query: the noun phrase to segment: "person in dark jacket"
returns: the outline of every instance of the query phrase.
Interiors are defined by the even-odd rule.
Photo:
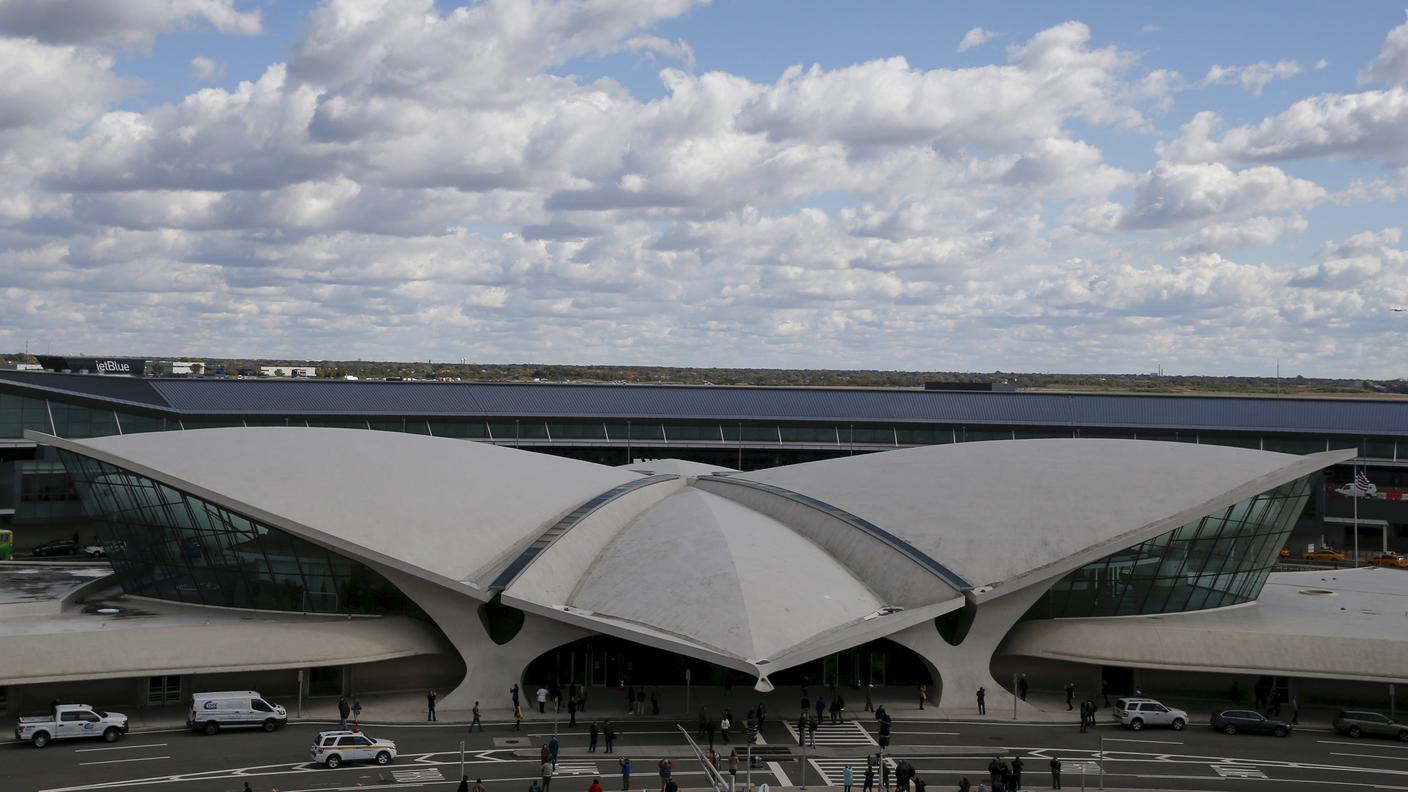
[[[868,762],[863,778],[863,792],[873,792],[875,781],[874,765]]]
[[[1026,701],[1027,699],[1029,688],[1029,684],[1025,673],[1020,675],[1018,682],[1018,693],[1019,697],[1022,701]]]
[[[596,752],[597,748],[600,729],[599,722],[593,721],[589,728],[589,743],[588,752]]]
[[[1051,775],[1051,786],[1053,790],[1057,790],[1061,789],[1061,762],[1059,758],[1053,756],[1049,762]]]
[[[1014,789],[1014,774],[1011,766],[1002,761],[1000,775],[1000,782],[1005,790],[1010,790]]]
[[[428,708],[427,721],[437,721],[436,712],[436,693],[432,690],[427,693],[427,702]]]
[[[1020,792],[1022,781],[1022,771],[1024,766],[1020,754],[1014,758],[1011,765],[1012,775],[1012,782],[1010,789],[1014,792]]]
[[[1003,765],[999,756],[995,755],[989,763],[987,769],[990,775],[990,784],[995,787],[999,782],[1001,777]]]
[[[616,736],[616,732],[612,723],[609,720],[605,722],[603,729],[603,735],[605,742],[605,752],[609,754],[613,752],[613,746]]]
[[[1073,682],[1068,682],[1065,687],[1066,700],[1068,711],[1074,710],[1073,699],[1075,692],[1075,687]]]
[[[986,715],[986,708],[985,704],[986,694],[985,687],[980,686],[976,693],[976,697],[978,712],[979,715]]]

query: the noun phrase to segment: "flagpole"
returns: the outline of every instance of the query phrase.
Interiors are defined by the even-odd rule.
[[[1354,567],[1359,567],[1359,530],[1358,509],[1359,495],[1353,499],[1353,520],[1354,542]],[[1359,481],[1359,469],[1357,465],[1354,468],[1355,485],[1353,491],[1360,492]],[[1364,491],[1366,495],[1368,491]]]

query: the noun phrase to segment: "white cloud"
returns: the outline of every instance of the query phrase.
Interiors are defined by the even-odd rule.
[[[1196,234],[1191,237],[1178,240],[1168,245],[1169,249],[1190,252],[1220,252],[1243,247],[1271,245],[1288,233],[1302,233],[1309,228],[1309,222],[1298,213],[1287,216],[1274,217],[1258,215],[1237,221],[1216,223],[1199,228]]]
[[[1235,171],[1219,163],[1181,164],[1161,162],[1136,182],[1134,200],[1118,215],[1117,224],[1119,228],[1147,230],[1178,227],[1207,220],[1249,216],[1261,213],[1302,209],[1326,198],[1326,191],[1311,181],[1291,177],[1275,167],[1264,166]]]
[[[1391,84],[1400,84],[1408,80],[1408,21],[1389,31],[1380,52],[1374,60],[1358,74],[1359,83],[1382,81]]]
[[[1220,84],[1240,83],[1243,88],[1254,95],[1261,95],[1266,85],[1275,80],[1290,78],[1302,72],[1303,68],[1295,61],[1283,59],[1274,63],[1262,61],[1246,66],[1229,66],[1213,65],[1201,82],[1201,86]]]
[[[1328,63],[1327,59],[1323,58],[1319,58],[1314,65],[1315,70],[1322,70],[1328,67]]]
[[[0,130],[28,127],[70,129],[87,122],[133,87],[132,82],[112,74],[113,60],[106,55],[78,47],[49,45],[30,39],[0,37]]]
[[[962,38],[956,49],[957,53],[962,53],[981,45],[995,36],[994,32],[981,27],[974,27],[966,32]]]
[[[1300,270],[1290,284],[1296,288],[1371,290],[1388,284],[1401,282],[1408,265],[1408,251],[1397,249],[1402,237],[1402,229],[1388,228],[1377,232],[1362,232],[1343,241],[1324,244],[1317,253],[1318,265]]]
[[[196,56],[191,60],[192,74],[197,80],[208,81],[215,80],[223,75],[225,67],[212,59],[204,56]]]
[[[78,44],[117,43],[124,46],[144,48],[149,46],[158,34],[198,23],[208,25],[223,34],[254,35],[261,32],[261,18],[259,9],[240,11],[233,0],[0,0],[0,32],[61,44]]]

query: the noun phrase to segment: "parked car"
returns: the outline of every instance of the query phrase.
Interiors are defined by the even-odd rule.
[[[287,723],[288,716],[284,707],[267,702],[257,691],[229,691],[221,692],[197,693],[193,695],[187,726],[212,736],[224,727],[258,726],[268,733]]]
[[[1240,732],[1268,733],[1280,737],[1288,736],[1292,729],[1292,724],[1283,720],[1268,718],[1253,710],[1230,709],[1213,713],[1210,721],[1212,728],[1230,735]]]
[[[1402,554],[1394,552],[1389,552],[1377,555],[1369,559],[1368,564],[1375,566],[1402,569],[1408,569],[1408,558]]]
[[[1183,729],[1189,719],[1186,711],[1168,707],[1153,699],[1145,698],[1121,698],[1116,701],[1113,714],[1121,724],[1135,731],[1140,730],[1146,726],[1167,726],[1177,731]]]
[[[387,740],[379,740],[359,732],[340,730],[319,732],[310,750],[310,758],[314,762],[323,764],[329,768],[335,768],[344,762],[359,761],[373,761],[380,765],[385,765],[395,759],[397,752],[395,742]]]
[[[45,557],[63,555],[75,555],[78,551],[78,546],[74,541],[66,539],[60,539],[44,543],[37,546],[32,550],[32,555],[38,557]]]
[[[101,545],[93,544],[82,548],[82,553],[91,558],[103,558],[107,556],[106,549]]]
[[[1394,738],[1408,743],[1408,724],[1403,724],[1378,713],[1366,711],[1340,711],[1332,722],[1333,727],[1339,732],[1354,738],[1367,735]]]
[[[55,706],[51,714],[47,715],[19,717],[14,734],[18,740],[30,742],[35,748],[41,748],[56,739],[90,738],[101,737],[108,742],[114,742],[128,732],[128,717],[122,714],[102,711],[83,704],[60,704]]]
[[[1344,552],[1328,547],[1324,547],[1311,551],[1307,551],[1302,554],[1302,559],[1306,560],[1323,561],[1346,561],[1347,557]]]

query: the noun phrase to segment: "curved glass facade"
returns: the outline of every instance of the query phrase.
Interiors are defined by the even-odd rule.
[[[1308,497],[1312,476],[1306,476],[1184,525],[1169,532],[1076,569],[1057,582],[1029,611],[1026,618],[1068,618],[1152,614],[1209,609],[1255,600]]]
[[[400,613],[423,617],[413,602],[379,574],[364,565],[331,552],[322,547],[121,468],[63,450],[59,454],[106,549],[120,584],[127,593],[195,604],[282,611],[365,614]]]

